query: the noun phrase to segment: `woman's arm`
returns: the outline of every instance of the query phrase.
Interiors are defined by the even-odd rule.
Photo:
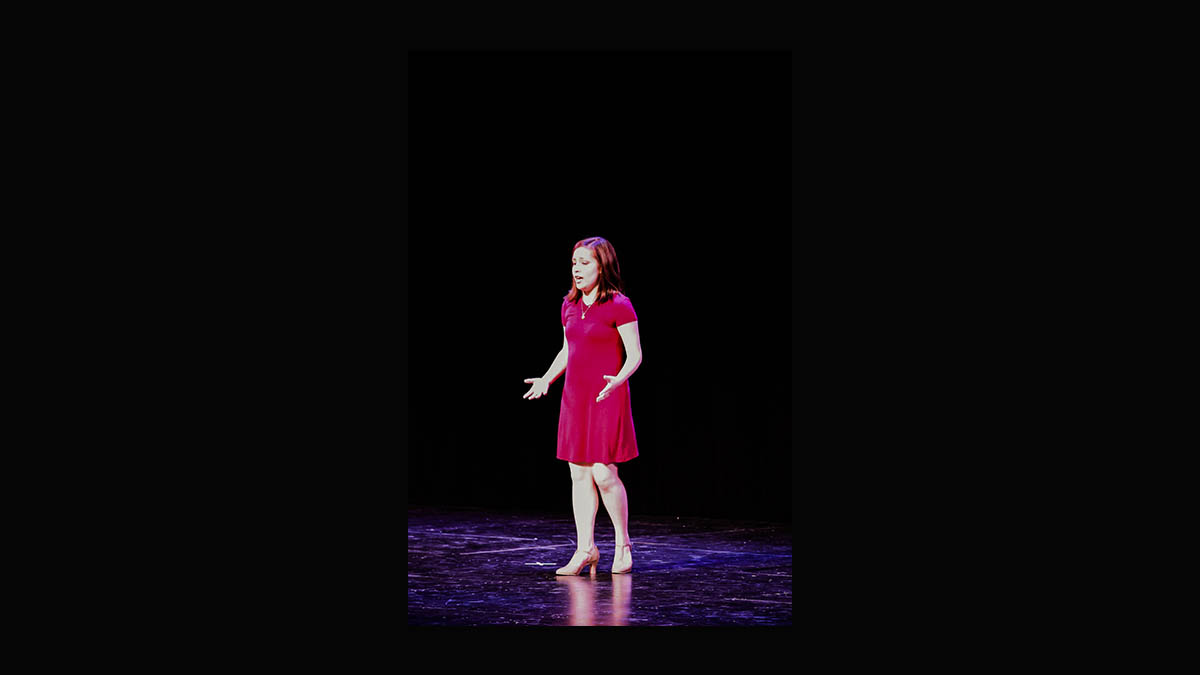
[[[542,377],[548,385],[552,383],[565,371],[569,354],[569,349],[564,326],[564,337],[562,346],[554,361],[552,363],[549,369]]]
[[[617,327],[625,347],[626,359],[622,368],[615,376],[603,376],[608,383],[597,397],[597,402],[604,400],[612,390],[624,383],[638,368],[642,361],[642,354],[640,346],[640,338],[637,320]]]
[[[568,349],[564,340],[564,345],[552,363],[550,367],[542,377],[547,386],[555,381],[566,369],[568,358]]]
[[[563,345],[550,367],[541,378],[526,379],[525,383],[532,385],[523,397],[530,400],[539,398],[547,393],[548,387],[566,370],[569,351],[564,329],[564,338]]]

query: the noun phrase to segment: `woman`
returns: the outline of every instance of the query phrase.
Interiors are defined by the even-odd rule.
[[[572,485],[572,501],[578,539],[575,555],[557,574],[577,575],[590,565],[594,575],[600,554],[593,541],[594,521],[598,509],[597,488],[613,523],[616,541],[612,573],[630,572],[633,563],[628,531],[628,508],[625,488],[618,475],[618,464],[633,459],[638,453],[631,412],[628,379],[638,368],[642,361],[637,318],[629,298],[623,294],[614,246],[603,238],[595,237],[576,242],[572,256],[572,286],[560,309],[564,333],[563,347],[543,377],[524,380],[532,385],[523,398],[532,400],[545,395],[551,383],[566,371],[559,417],[557,458],[569,462]]]

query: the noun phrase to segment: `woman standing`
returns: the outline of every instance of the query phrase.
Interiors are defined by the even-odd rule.
[[[577,533],[577,550],[567,565],[557,570],[559,575],[577,575],[590,565],[594,575],[600,554],[593,541],[595,516],[602,498],[614,526],[616,540],[612,573],[630,572],[633,563],[628,530],[628,508],[625,488],[618,476],[618,464],[638,456],[627,380],[639,367],[642,359],[636,314],[628,297],[623,294],[617,257],[613,245],[603,238],[595,237],[576,242],[572,255],[572,286],[560,309],[564,333],[564,345],[543,377],[524,380],[532,385],[523,397],[531,400],[546,395],[549,385],[566,371],[560,411],[556,458],[569,462],[572,485],[572,501]]]

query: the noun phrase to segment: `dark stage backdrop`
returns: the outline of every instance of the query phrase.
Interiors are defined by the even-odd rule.
[[[571,510],[568,465],[555,457],[561,377],[539,401],[524,400],[524,379],[543,375],[562,344],[559,306],[570,285],[570,256],[573,243],[589,236],[607,237],[617,250],[626,292],[638,313],[644,361],[629,383],[640,456],[622,467],[631,513],[792,520],[791,362],[792,315],[790,54],[784,53],[416,52],[409,55],[409,504]]]

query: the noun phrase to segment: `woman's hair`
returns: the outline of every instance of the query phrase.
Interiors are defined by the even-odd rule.
[[[611,299],[615,293],[623,291],[618,261],[615,250],[611,243],[602,237],[592,237],[577,242],[572,249],[572,256],[577,248],[584,247],[592,250],[598,262],[599,268],[599,274],[597,284],[599,290],[596,302],[601,303],[606,302]],[[576,284],[572,275],[570,292],[567,297],[568,302],[578,302],[583,294]]]

